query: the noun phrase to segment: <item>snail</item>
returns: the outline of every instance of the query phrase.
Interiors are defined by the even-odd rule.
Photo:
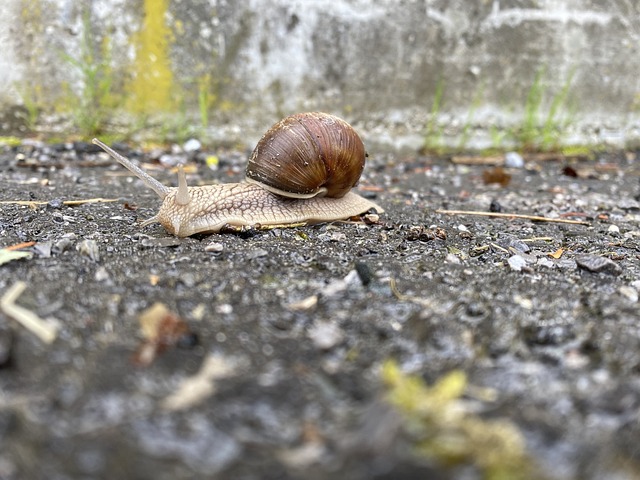
[[[245,182],[188,187],[182,166],[178,172],[178,187],[167,187],[149,175],[129,160],[97,139],[92,141],[139,178],[163,200],[158,213],[141,224],[144,226],[158,222],[170,233],[183,238],[198,233],[214,233],[227,230],[236,231],[246,227],[262,227],[327,222],[346,219],[372,210],[382,214],[383,209],[373,202],[350,191],[357,183],[364,167],[366,154],[360,137],[347,122],[326,113],[312,112],[289,116],[277,123],[262,136],[248,161]]]

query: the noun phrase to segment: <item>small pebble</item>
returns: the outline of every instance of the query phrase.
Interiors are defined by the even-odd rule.
[[[330,349],[344,340],[344,332],[339,326],[332,322],[324,321],[316,321],[309,330],[307,335],[312,341],[315,347],[322,350],[326,350]]]
[[[219,304],[221,305],[217,305],[215,309],[217,313],[227,315],[232,313],[233,309],[232,305],[228,304]]]
[[[556,266],[562,270],[575,270],[577,267],[576,261],[572,259],[566,259],[562,258],[556,262]]]
[[[168,167],[174,167],[178,165],[183,165],[186,161],[186,157],[183,155],[164,154],[160,156],[159,161],[163,166]]]
[[[85,239],[76,245],[76,250],[81,254],[90,258],[92,261],[97,262],[100,260],[100,254],[98,245],[95,240],[91,240]]]
[[[205,246],[204,250],[209,253],[218,254],[222,253],[224,249],[224,245],[222,243],[216,242],[212,242]]]
[[[326,297],[330,297],[353,287],[362,285],[359,275],[355,269],[349,272],[343,279],[338,279],[334,280],[323,288],[321,293]]]
[[[95,273],[94,278],[97,282],[101,282],[106,280],[110,277],[106,269],[102,266],[97,269]]]
[[[510,267],[513,271],[520,271],[525,267],[527,262],[526,261],[522,256],[518,255],[513,255],[508,259],[508,263]]]
[[[639,297],[638,290],[631,286],[626,286],[622,285],[619,289],[620,294],[627,298],[629,300],[634,303],[638,301]]]
[[[607,231],[611,234],[619,234],[620,232],[619,226],[611,224],[613,225],[610,225]]]
[[[619,275],[622,271],[621,267],[612,260],[608,258],[600,256],[588,254],[575,256],[576,265],[581,269],[595,273],[605,273],[613,275]]]
[[[364,223],[370,225],[379,223],[380,218],[378,214],[370,213],[365,215],[364,214],[363,219]]]
[[[63,202],[62,199],[58,198],[50,200],[47,204],[47,207],[53,209],[59,209],[63,206]]]
[[[515,295],[514,298],[514,302],[519,306],[524,309],[528,310],[532,310],[534,305],[533,306],[533,302],[530,298],[524,297],[520,295]]]
[[[303,311],[308,310],[316,306],[318,302],[318,295],[312,295],[297,302],[292,303],[288,305],[287,304],[287,308],[293,311]]]
[[[68,249],[75,242],[77,238],[74,233],[70,233],[62,236],[62,238],[56,242],[53,246],[53,251],[56,253],[62,253]]]
[[[556,265],[553,261],[546,257],[539,257],[536,263],[538,266],[542,266],[548,268],[552,268]]]
[[[193,138],[186,141],[183,146],[183,150],[188,153],[194,152],[200,150],[202,146],[201,142],[198,140]]]
[[[51,256],[52,246],[51,242],[39,242],[34,246],[34,250],[37,255],[41,258],[50,258]]]
[[[452,253],[450,253],[446,255],[445,259],[445,263],[449,264],[458,265],[461,263],[460,258],[456,255]]]
[[[250,259],[254,259],[267,256],[270,254],[265,250],[263,249],[256,249],[247,253],[246,258]]]
[[[497,243],[506,248],[512,248],[517,250],[523,253],[527,253],[531,250],[528,244],[517,238],[508,237]]]
[[[371,270],[367,264],[360,262],[355,262],[354,266],[362,284],[362,285],[367,286],[371,281],[373,277]]]
[[[505,154],[505,167],[510,168],[524,168],[524,160],[522,156],[516,152],[511,151]]]

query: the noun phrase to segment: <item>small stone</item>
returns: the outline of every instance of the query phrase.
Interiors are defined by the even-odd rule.
[[[250,259],[254,259],[262,257],[268,256],[268,251],[267,251],[263,249],[256,249],[246,254],[246,258]]]
[[[197,139],[191,138],[185,142],[183,146],[183,150],[188,153],[194,152],[200,150],[202,146],[201,142]]]
[[[525,259],[520,255],[513,255],[508,259],[508,263],[510,267],[513,271],[518,271],[518,272],[525,268],[527,263]]]
[[[97,282],[101,282],[106,280],[110,277],[106,269],[102,266],[96,270],[94,277]]]
[[[512,237],[508,237],[497,243],[501,244],[500,245],[508,249],[514,249],[522,253],[527,253],[531,250],[528,244],[517,238]]]
[[[52,250],[56,253],[62,253],[70,247],[75,242],[77,238],[74,233],[70,233],[62,236],[62,238],[55,243]]]
[[[216,242],[212,242],[205,246],[204,250],[205,252],[214,254],[218,254],[222,253],[224,249],[224,245],[222,243]]]
[[[537,260],[536,265],[548,268],[552,268],[556,265],[553,261],[546,257],[539,257]]]
[[[292,303],[286,306],[291,310],[294,311],[303,311],[308,310],[316,306],[318,302],[318,295],[312,295],[297,302]]]
[[[231,314],[233,312],[233,308],[232,305],[228,304],[219,304],[221,305],[217,305],[215,309],[217,313],[225,315]]]
[[[324,321],[316,321],[308,332],[308,336],[312,341],[315,347],[324,350],[328,350],[342,342],[344,338],[344,332],[339,326],[332,322]]]
[[[631,286],[624,286],[624,285],[619,288],[619,293],[634,303],[638,301],[639,297],[638,290],[635,288]]]
[[[456,255],[452,253],[450,253],[446,255],[445,259],[445,263],[449,264],[458,265],[461,263],[460,258]]]
[[[186,157],[183,155],[164,154],[160,156],[159,161],[163,166],[168,167],[174,167],[178,165],[184,165],[186,162]]]
[[[524,297],[520,295],[515,295],[514,297],[514,301],[517,305],[526,310],[532,310],[533,308],[533,302],[530,298]]]
[[[522,156],[516,152],[511,151],[505,154],[505,167],[510,168],[524,168],[524,160]]]
[[[189,289],[191,289],[195,286],[197,282],[197,278],[194,273],[190,272],[186,272],[181,275],[180,275],[179,279],[182,284]]]
[[[622,271],[621,267],[609,258],[588,254],[575,256],[576,265],[581,269],[595,273],[605,273],[613,275],[619,275]]]
[[[41,258],[50,258],[51,256],[52,246],[51,242],[39,242],[34,246],[34,250],[37,255]]]
[[[620,232],[620,230],[618,226],[613,224],[609,226],[607,232],[611,234],[619,234]]]
[[[100,254],[98,245],[95,240],[91,240],[85,239],[76,246],[76,250],[81,254],[89,257],[92,261],[97,262],[100,260]]]
[[[556,265],[559,269],[564,270],[574,270],[577,268],[577,264],[575,260],[571,259],[566,259],[562,258],[556,262]]]
[[[378,214],[372,213],[367,213],[369,214],[365,214],[362,218],[365,224],[372,225],[370,224],[375,224],[379,223],[380,218]]]
[[[368,265],[362,262],[355,262],[354,266],[357,273],[363,286],[367,286],[371,281],[373,277],[371,270]]]
[[[58,198],[56,198],[51,200],[47,203],[47,207],[53,209],[59,209],[63,206],[63,202],[62,199]]]
[[[327,297],[330,297],[346,290],[353,287],[362,285],[359,275],[355,269],[349,272],[343,279],[337,279],[333,281],[324,287],[322,291],[322,294]]]

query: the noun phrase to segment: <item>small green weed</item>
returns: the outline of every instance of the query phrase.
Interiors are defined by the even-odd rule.
[[[444,92],[444,79],[441,78],[437,83],[429,118],[425,129],[424,150],[431,152],[441,152],[444,147],[443,142],[443,129],[437,124],[437,120],[440,110]]]
[[[453,371],[443,377],[431,386],[427,386],[420,377],[405,375],[394,361],[388,361],[383,365],[382,377],[387,389],[386,400],[397,408],[404,420],[404,428],[413,440],[417,454],[446,466],[475,465],[485,480],[521,480],[537,478],[532,461],[526,454],[524,438],[514,424],[506,420],[484,420],[466,406],[461,397],[468,388],[465,374],[461,371]]]
[[[25,120],[26,122],[26,126],[32,131],[36,129],[40,115],[39,99],[41,98],[41,90],[40,86],[35,86],[31,87],[17,87],[23,105],[27,112]]]
[[[570,73],[560,91],[552,96],[546,116],[543,110],[547,89],[543,81],[546,69],[541,67],[536,73],[532,84],[528,91],[524,107],[523,119],[520,128],[513,130],[512,135],[518,148],[528,151],[539,150],[547,151],[557,149],[562,142],[568,122],[561,120],[562,110],[566,105],[574,72]]]
[[[458,145],[458,150],[463,150],[466,146],[469,140],[470,136],[470,132],[474,116],[476,111],[480,106],[482,102],[484,85],[480,85],[476,90],[473,97],[471,105],[468,111],[467,117]]]
[[[69,103],[73,106],[71,112],[76,126],[84,137],[90,137],[102,133],[107,125],[109,117],[119,101],[118,97],[112,93],[113,79],[113,74],[111,66],[111,50],[109,40],[105,39],[99,48],[96,44],[91,23],[91,16],[89,6],[83,10],[83,31],[80,54],[77,58],[65,53],[61,53],[62,59],[79,72],[81,79],[80,91],[76,93],[68,87],[68,95],[72,97]]]

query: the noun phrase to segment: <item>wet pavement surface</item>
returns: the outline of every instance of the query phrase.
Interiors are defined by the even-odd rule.
[[[156,225],[139,227],[160,205],[154,194],[121,167],[87,144],[50,145],[33,142],[0,150],[1,194],[0,236],[0,297],[0,479],[132,478],[350,479],[461,478],[640,479],[640,315],[637,308],[640,285],[640,169],[636,152],[597,152],[589,158],[526,157],[515,169],[473,164],[471,159],[371,153],[358,191],[387,209],[374,224],[350,222],[234,234],[201,235],[178,240]],[[166,185],[176,185],[168,166],[173,160],[188,159],[191,184],[240,181],[247,156],[245,152],[137,151],[115,145]],[[587,223],[564,223],[437,213],[441,209],[528,214]],[[37,316],[55,338],[42,337],[16,320],[15,305]],[[25,290],[14,300],[5,295],[21,281]],[[152,310],[148,321],[139,317],[157,302],[167,310]],[[22,258],[8,259],[17,252],[27,252]],[[116,202],[87,202],[98,197]]]

